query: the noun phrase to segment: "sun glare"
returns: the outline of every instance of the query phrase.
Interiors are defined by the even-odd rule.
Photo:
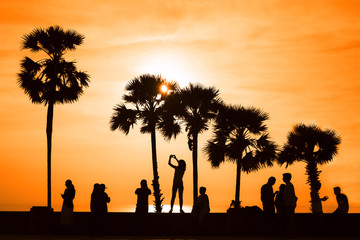
[[[166,85],[162,85],[161,87],[161,91],[164,93],[165,93],[169,90],[168,89]]]
[[[187,86],[190,82],[195,82],[194,73],[190,64],[189,63],[190,59],[186,59],[181,53],[171,52],[173,53],[165,53],[151,52],[141,58],[138,64],[135,68],[136,74],[143,74],[147,73],[152,74],[160,74],[161,76],[169,81],[176,81],[179,85],[181,87]],[[162,87],[161,91],[166,92]]]

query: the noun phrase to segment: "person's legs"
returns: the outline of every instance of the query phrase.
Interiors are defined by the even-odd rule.
[[[287,215],[288,227],[287,231],[288,229],[287,235],[290,236],[294,236],[295,232],[295,207],[290,207],[290,209],[287,209]]]
[[[179,197],[180,211],[182,213],[184,213],[183,208],[182,210],[183,204],[183,186],[180,186],[179,189]]]
[[[172,213],[173,209],[173,207],[176,195],[177,189],[178,188],[174,185],[173,184],[172,192],[171,203],[171,207],[169,213]]]

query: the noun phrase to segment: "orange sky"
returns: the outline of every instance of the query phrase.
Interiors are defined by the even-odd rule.
[[[350,200],[350,212],[360,212],[359,174],[360,138],[359,124],[360,86],[360,1],[286,1],[117,1],[30,1],[14,1],[2,1],[0,8],[0,138],[0,210],[29,210],[33,205],[46,205],[46,107],[31,103],[18,86],[16,77],[22,57],[31,55],[28,51],[20,50],[21,37],[35,28],[56,25],[76,30],[86,37],[83,45],[67,56],[67,60],[76,60],[78,68],[91,74],[91,84],[77,103],[55,106],[53,141],[53,207],[58,212],[61,208],[65,179],[72,179],[76,189],[75,211],[88,211],[92,186],[96,182],[106,183],[111,198],[110,211],[133,211],[136,203],[135,190],[143,178],[152,181],[150,135],[140,135],[138,126],[127,136],[119,132],[111,132],[109,126],[113,106],[120,102],[127,81],[143,73],[160,73],[163,77],[178,81],[183,86],[190,82],[199,82],[207,86],[213,85],[220,90],[222,98],[228,103],[257,106],[270,114],[268,123],[270,135],[281,146],[293,125],[300,122],[317,124],[337,131],[342,139],[339,154],[331,164],[320,166],[322,183],[321,196],[327,195],[331,198],[323,204],[324,212],[331,212],[337,207],[332,188],[339,185]],[[277,166],[242,176],[240,197],[243,206],[260,205],[260,188],[272,174],[278,179],[275,189],[279,186],[283,172],[292,172],[298,201],[297,212],[309,212],[310,191],[306,181],[304,163],[299,163],[287,169]],[[199,186],[207,186],[212,212],[225,212],[235,194],[235,165],[227,163],[213,170],[200,151],[199,156]],[[191,152],[187,149],[186,134],[179,136],[176,141],[166,142],[158,135],[158,155],[160,186],[165,196],[164,205],[170,203],[173,169],[166,164],[170,153],[189,162],[184,178],[184,205],[192,205],[192,177]],[[199,137],[201,149],[211,135],[209,131]]]

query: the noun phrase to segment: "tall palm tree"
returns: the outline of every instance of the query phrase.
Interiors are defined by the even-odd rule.
[[[207,155],[212,167],[219,167],[222,162],[227,161],[233,162],[237,164],[236,177],[235,199],[231,204],[236,208],[240,208],[240,185],[241,171],[248,173],[259,170],[260,168],[273,165],[273,162],[276,158],[277,145],[268,138],[267,127],[264,123],[268,118],[269,115],[254,107],[246,108],[239,106],[224,106],[219,112],[216,119],[214,130],[214,136],[207,144],[204,150]]]
[[[194,205],[198,195],[198,135],[209,129],[210,121],[215,118],[218,107],[222,102],[219,97],[219,91],[214,87],[206,87],[200,84],[194,84],[190,83],[189,86],[181,89],[172,96],[173,102],[168,100],[167,104],[171,103],[171,108],[176,118],[185,125],[185,129],[187,133],[189,148],[192,152],[193,168],[193,203]]]
[[[153,185],[155,201],[155,206],[156,212],[160,213],[162,210],[162,203],[163,199],[159,184],[159,179],[157,163],[156,142],[156,129],[163,125],[164,125],[163,110],[164,102],[170,92],[176,90],[178,86],[175,82],[169,82],[159,76],[144,74],[129,81],[125,88],[128,93],[123,96],[124,103],[120,103],[114,107],[114,112],[110,121],[110,127],[112,131],[119,130],[127,135],[132,127],[140,120],[142,124],[140,131],[142,133],[151,133],[152,162],[153,168]],[[175,126],[171,132],[164,128],[160,131],[166,138],[170,138],[180,132],[180,127]],[[166,91],[161,90],[162,85],[167,87]],[[128,108],[125,104],[130,104],[133,108]]]
[[[310,190],[315,194],[310,196],[318,195],[320,181],[319,178],[321,171],[318,170],[318,165],[326,164],[332,161],[338,152],[338,147],[341,142],[340,138],[336,132],[330,129],[322,130],[317,126],[315,124],[307,125],[300,123],[295,126],[288,136],[287,141],[284,145],[282,150],[279,155],[278,161],[281,165],[286,163],[286,167],[291,164],[297,161],[302,161],[306,163],[306,173],[308,177],[307,182],[310,186]],[[311,198],[311,203],[314,201]]]
[[[77,70],[76,66],[74,61],[65,61],[64,54],[75,49],[84,42],[84,36],[73,30],[64,30],[58,26],[52,26],[46,29],[38,28],[23,36],[22,49],[28,49],[33,52],[41,52],[45,53],[46,57],[42,59],[35,61],[26,56],[21,62],[21,69],[18,75],[18,84],[30,98],[33,103],[43,104],[48,107],[46,132],[47,136],[47,167],[48,189],[48,208],[51,208],[51,151],[52,143],[53,113],[55,104],[72,103],[78,100],[83,93],[83,88],[88,87],[89,81],[89,76],[87,73]]]

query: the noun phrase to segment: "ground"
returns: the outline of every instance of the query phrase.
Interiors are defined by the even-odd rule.
[[[0,240],[66,240],[126,240],[271,240],[288,239],[290,238],[268,237],[229,237],[217,236],[219,237],[213,236],[189,236],[185,237],[181,236],[160,237],[152,236],[86,236],[78,235],[74,236],[68,235],[24,235],[12,234],[10,235],[0,235]],[[344,240],[344,238],[339,237],[328,237],[330,238],[322,237],[296,237],[290,239],[303,240]],[[345,238],[347,240],[359,240],[360,238]]]

